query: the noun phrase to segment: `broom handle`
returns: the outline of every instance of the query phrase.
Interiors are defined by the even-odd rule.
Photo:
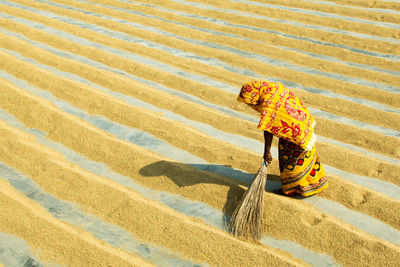
[[[268,166],[265,161],[264,161],[260,169],[259,168],[259,172],[267,173],[265,172],[267,172],[267,168]]]

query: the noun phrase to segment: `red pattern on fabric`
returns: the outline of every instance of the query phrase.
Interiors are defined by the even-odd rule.
[[[258,80],[243,84],[238,100],[246,103],[261,114],[260,122],[257,127],[261,130],[268,131],[280,138],[283,138],[297,144],[305,149],[311,149],[316,139],[312,138],[313,134],[314,120],[312,116],[302,102],[296,97],[292,91],[278,82],[271,82]]]

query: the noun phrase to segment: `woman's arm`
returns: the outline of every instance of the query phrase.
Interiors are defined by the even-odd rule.
[[[272,156],[270,152],[271,144],[272,144],[273,134],[269,133],[268,131],[264,131],[265,148],[264,149],[264,161],[269,164],[272,162]]]

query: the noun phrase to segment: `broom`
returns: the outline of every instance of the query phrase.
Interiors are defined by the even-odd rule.
[[[233,213],[230,221],[230,225],[231,231],[234,236],[239,236],[252,237],[255,239],[259,239],[261,235],[262,222],[263,216],[264,198],[264,194],[267,175],[267,167],[265,161],[259,170],[256,175],[250,186],[243,196],[237,208]]]

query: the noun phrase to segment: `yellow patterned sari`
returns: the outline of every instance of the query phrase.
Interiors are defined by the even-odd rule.
[[[281,83],[273,83],[266,81],[253,81],[243,85],[240,93],[238,97],[238,101],[244,102],[260,113],[261,117],[257,128],[269,132],[279,138],[279,163],[281,175],[282,191],[287,195],[301,194],[303,196],[309,196],[322,191],[328,187],[327,179],[322,165],[320,164],[315,146],[316,136],[314,133],[314,127],[315,123],[314,119],[302,102],[288,89],[284,87]]]
[[[289,195],[300,194],[303,196],[310,196],[322,191],[328,187],[328,183],[323,166],[321,164],[318,158],[315,145],[312,150],[305,150],[298,146],[284,139],[280,138],[279,141],[279,158],[280,176],[282,184],[282,190],[284,194]]]
[[[243,85],[237,100],[248,104],[254,109],[261,113],[260,121],[258,125],[258,129],[267,131],[278,137],[288,140],[296,144],[305,149],[311,150],[315,142],[316,138],[314,131],[315,120],[308,110],[298,98],[294,95],[292,91],[283,86],[280,82],[254,81]]]

